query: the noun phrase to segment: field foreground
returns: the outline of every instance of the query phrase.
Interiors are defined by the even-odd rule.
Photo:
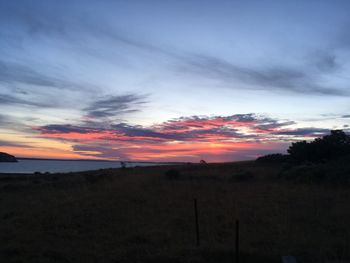
[[[240,238],[241,262],[280,262],[280,255],[293,255],[298,257],[301,262],[318,262],[350,259],[350,187],[320,184],[297,184],[278,179],[281,166],[258,164],[252,162],[220,164],[175,166],[176,172],[165,173],[173,167],[143,167],[128,169],[112,169],[79,173],[20,176],[0,176],[0,262],[156,262],[234,262],[235,220],[240,219]],[[198,199],[199,218],[200,246],[196,246],[193,199]]]

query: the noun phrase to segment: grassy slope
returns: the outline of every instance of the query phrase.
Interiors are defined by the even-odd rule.
[[[47,175],[31,179],[0,179],[0,262],[197,262],[233,262],[234,232],[234,219],[239,218],[241,226],[241,247],[243,254],[242,262],[279,262],[279,256],[291,254],[314,259],[350,259],[350,211],[349,207],[350,191],[348,187],[296,184],[279,181],[275,178],[280,170],[279,166],[258,165],[250,162],[231,164],[203,165],[182,166],[179,179],[167,179],[164,174],[170,167],[147,167],[122,170],[115,169],[65,175]],[[198,199],[199,205],[201,247],[195,248],[193,201],[194,196]],[[231,179],[248,172],[254,175],[253,181],[239,181]]]

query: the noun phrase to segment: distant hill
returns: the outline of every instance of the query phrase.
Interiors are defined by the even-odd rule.
[[[17,159],[13,156],[9,154],[1,152],[0,153],[0,162],[17,162]]]

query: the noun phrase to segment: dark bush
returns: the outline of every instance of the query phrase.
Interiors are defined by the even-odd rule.
[[[98,182],[102,182],[104,181],[111,180],[113,177],[110,175],[102,173],[98,174],[92,174],[89,173],[82,175],[89,184],[94,184]]]
[[[341,130],[332,130],[330,135],[323,136],[322,138],[317,138],[313,141],[309,142],[304,141],[292,143],[288,150],[291,158],[296,161],[301,162],[309,161],[310,162],[318,163],[336,159],[350,154],[350,136]]]
[[[256,160],[256,162],[263,163],[281,163],[290,161],[290,157],[289,155],[285,155],[277,153],[278,154],[271,154],[259,157]]]
[[[248,171],[241,171],[239,172],[235,173],[237,174],[232,175],[231,179],[236,182],[242,182],[251,181],[255,178],[254,177],[253,173],[252,173]]]
[[[294,166],[288,169],[283,169],[280,174],[280,178],[284,178],[288,180],[296,182],[311,183],[337,183],[346,184],[350,183],[350,157],[338,160],[332,161],[325,163],[311,163],[299,165]]]
[[[180,171],[176,169],[170,169],[165,172],[165,176],[170,179],[178,179],[180,175]]]
[[[122,161],[121,163],[120,161],[121,169],[126,169],[126,163]]]
[[[324,181],[325,173],[325,171],[314,165],[299,165],[287,170],[281,172],[281,177],[286,179],[290,181],[308,183],[313,183],[320,182]]]

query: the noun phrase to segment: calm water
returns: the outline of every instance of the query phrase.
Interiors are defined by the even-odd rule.
[[[96,170],[106,168],[120,168],[121,166],[120,162],[104,161],[75,161],[53,160],[23,160],[19,159],[17,163],[5,163],[0,162],[0,173],[19,173],[50,172],[52,173],[57,172],[71,172],[92,170]],[[126,167],[145,166],[151,166],[163,164],[164,163],[153,163],[131,162],[126,162]]]

